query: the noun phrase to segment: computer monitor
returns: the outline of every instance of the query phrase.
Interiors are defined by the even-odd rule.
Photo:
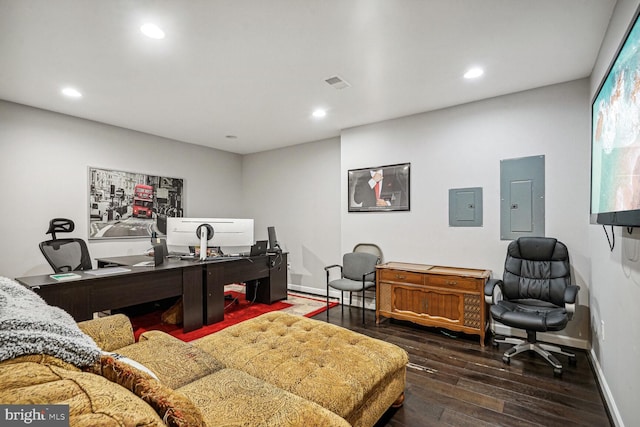
[[[250,247],[254,241],[254,219],[214,218],[179,218],[169,217],[167,220],[167,245],[185,247],[192,246],[200,248],[200,259],[206,258],[207,251],[207,247],[230,247],[234,248],[245,247]]]
[[[274,226],[269,226],[268,228],[269,250],[270,253],[281,253],[282,251],[279,244],[277,240],[275,228]]]

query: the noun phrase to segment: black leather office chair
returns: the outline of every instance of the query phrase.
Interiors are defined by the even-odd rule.
[[[341,310],[344,307],[342,303],[343,295],[344,291],[353,292],[362,292],[362,308],[363,324],[365,324],[365,290],[375,286],[375,281],[376,265],[380,260],[379,256],[366,252],[351,252],[343,255],[343,261],[342,265],[336,264],[325,267],[327,282],[327,291],[326,295],[327,301],[327,322],[329,318],[329,288],[339,289],[341,292],[340,304],[341,302]],[[340,278],[330,280],[330,271],[335,268],[340,268]]]
[[[57,274],[58,273],[81,270],[88,270],[92,269],[92,265],[90,255],[86,243],[83,239],[75,238],[68,238],[58,239],[55,233],[64,232],[72,232],[75,227],[73,220],[62,218],[55,218],[50,221],[49,229],[46,234],[51,234],[51,240],[44,241],[39,244],[40,249],[45,258]]]
[[[490,305],[490,312],[493,319],[507,326],[525,330],[527,334],[527,341],[515,338],[494,339],[494,344],[507,343],[515,345],[504,353],[503,362],[509,365],[511,357],[528,350],[538,353],[554,367],[554,375],[562,375],[562,364],[550,352],[558,353],[568,356],[570,363],[575,364],[575,354],[563,350],[557,346],[536,342],[536,332],[561,331],[573,316],[577,305],[579,287],[571,284],[570,262],[567,246],[553,238],[537,237],[521,237],[508,245],[505,269],[502,280],[490,279],[485,286],[485,300]]]

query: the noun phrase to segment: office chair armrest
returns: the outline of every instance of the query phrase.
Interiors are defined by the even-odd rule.
[[[577,302],[578,298],[578,294],[580,287],[575,285],[569,285],[565,290],[564,295],[564,299],[565,303],[572,304],[578,303]]]
[[[569,315],[569,319],[571,319],[576,310],[578,303],[578,296],[580,287],[575,285],[570,285],[565,289],[564,298],[565,304],[565,308]]]
[[[340,270],[342,270],[342,266],[337,264],[333,264],[335,265],[331,265],[324,267],[325,272],[326,271],[328,271],[333,268],[340,268]]]
[[[326,271],[326,275],[327,287],[330,280],[331,273],[330,271],[335,268],[339,268],[340,272],[340,277],[342,277],[343,273],[343,269],[342,265],[334,264],[335,265],[331,265],[324,267],[325,273]],[[334,272],[334,276],[335,278],[335,274]]]
[[[373,270],[373,271],[363,274],[362,278],[363,284],[367,281],[367,279],[366,281],[367,276],[373,275],[373,281],[375,281],[375,278],[376,270]]]
[[[488,304],[493,304],[502,299],[502,292],[501,287],[503,282],[499,279],[489,279],[485,285],[484,291],[485,297],[485,302]]]

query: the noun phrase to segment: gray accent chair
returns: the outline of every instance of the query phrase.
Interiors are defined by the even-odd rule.
[[[365,252],[370,253],[375,255],[379,258],[378,262],[379,264],[383,263],[383,254],[381,249],[378,245],[371,243],[357,243],[354,247],[352,252]]]
[[[539,237],[522,237],[511,242],[508,247],[504,273],[502,280],[490,279],[485,286],[485,300],[490,306],[491,317],[505,326],[526,330],[527,340],[509,337],[501,339],[494,338],[493,343],[496,347],[501,343],[515,344],[503,354],[503,362],[509,364],[512,357],[524,351],[533,351],[541,356],[552,365],[556,376],[562,375],[562,365],[552,352],[568,356],[570,364],[575,364],[575,354],[564,350],[557,346],[536,342],[536,332],[562,331],[575,312],[578,302],[579,287],[571,284],[571,271],[568,249],[564,244],[553,238]]]
[[[327,322],[329,319],[329,292],[330,288],[341,290],[340,304],[343,311],[343,294],[345,291],[350,292],[362,292],[362,310],[363,324],[365,324],[365,291],[370,288],[375,287],[375,282],[376,266],[380,260],[379,256],[366,252],[351,252],[343,255],[343,261],[342,265],[336,264],[325,267],[327,282],[326,296],[327,300]],[[340,269],[340,277],[333,280],[330,279],[332,269]]]

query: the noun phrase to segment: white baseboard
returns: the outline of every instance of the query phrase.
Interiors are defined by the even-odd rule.
[[[622,419],[605,377],[595,353],[591,347],[589,354],[591,361],[593,364],[600,388],[605,400],[612,419],[616,427],[624,427],[624,423]]]
[[[372,310],[376,310],[375,295],[375,289],[371,289],[366,291],[365,305],[365,309]],[[362,293],[361,291],[358,293],[354,293],[351,306],[358,307],[362,307]],[[349,293],[345,292],[345,296],[343,302],[345,306],[349,306],[349,299],[348,294]],[[338,298],[340,297],[340,291],[335,291],[335,297]],[[330,290],[330,295],[334,296],[333,290]]]
[[[288,289],[294,291],[315,295],[319,297],[326,297],[326,288],[321,289],[313,287],[310,287],[292,284],[288,284]],[[375,310],[375,290],[368,290],[366,299],[365,300],[365,309]],[[352,306],[357,307],[362,307],[361,296],[361,293],[353,293]],[[341,296],[341,291],[331,288],[329,290],[329,297],[340,300]],[[349,300],[348,293],[345,291],[343,303],[349,306]]]
[[[288,284],[288,290],[314,295],[320,297],[326,297],[326,289],[321,289],[313,287],[304,286],[292,284]],[[340,292],[330,288],[330,297],[335,298],[340,298]]]

